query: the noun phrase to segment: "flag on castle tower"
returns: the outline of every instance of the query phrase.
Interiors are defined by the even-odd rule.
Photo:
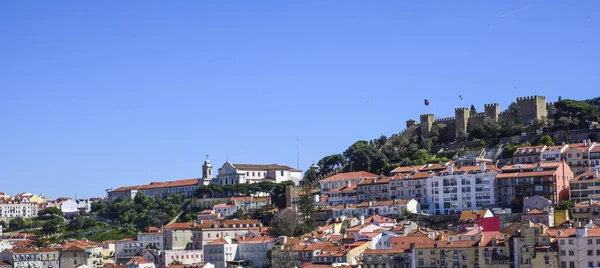
[[[429,106],[430,102],[429,104],[429,100],[425,99],[424,102],[425,105],[428,106]]]
[[[462,95],[459,95],[459,99],[462,100],[463,100],[463,99]]]

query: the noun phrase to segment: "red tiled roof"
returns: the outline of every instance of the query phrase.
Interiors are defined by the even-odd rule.
[[[349,179],[368,178],[378,178],[379,176],[375,174],[368,172],[362,171],[359,171],[355,172],[350,172],[340,173],[326,178],[320,181],[330,181],[345,180]]]
[[[531,210],[526,212],[525,215],[540,215],[547,214],[537,209],[533,209]]]
[[[371,223],[375,221],[382,223],[394,223],[397,221],[394,219],[389,218],[385,217],[382,217],[378,215],[375,215],[370,217],[366,219],[365,218],[365,223]]]
[[[352,191],[356,191],[357,185],[355,184],[351,184],[353,185],[347,186],[346,185],[335,188],[332,190],[330,191],[333,192],[338,192]]]
[[[86,250],[82,247],[75,245],[73,245],[63,250],[63,252],[69,252],[80,251],[84,251]]]
[[[151,263],[143,259],[143,257],[137,256],[135,257],[134,257],[127,262],[127,265],[130,265],[135,263],[142,264],[147,264]]]
[[[524,172],[506,173],[502,173],[497,176],[497,179],[515,178],[526,177],[534,177],[547,176],[551,176],[555,174],[557,170],[552,170],[548,171],[534,171]]]
[[[296,170],[288,166],[286,166],[275,164],[262,165],[258,164],[230,164],[234,167],[241,170]]]
[[[389,177],[378,178],[367,178],[358,184],[361,186],[369,184],[384,184],[389,183],[389,181],[393,178]]]
[[[420,165],[416,166],[406,166],[398,167],[391,171],[390,173],[409,173],[414,171],[415,170],[419,170],[424,167],[426,166],[424,165]]]
[[[591,170],[589,170],[577,176],[570,181],[571,183],[581,181],[586,181],[584,182],[591,181],[597,181],[600,179],[600,175],[598,178],[593,178],[593,171]]]

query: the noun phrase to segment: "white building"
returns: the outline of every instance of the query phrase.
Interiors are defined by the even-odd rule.
[[[593,228],[593,222],[583,227],[569,228],[559,233],[558,237],[559,257],[560,267],[600,267],[600,228]]]
[[[78,210],[80,211],[84,211],[88,214],[91,210],[91,204],[93,203],[91,199],[77,199],[76,201]]]
[[[213,206],[213,210],[217,213],[218,213],[222,216],[225,217],[233,215],[237,210],[237,208],[235,204],[217,204]]]
[[[147,231],[149,232],[142,232],[138,233],[137,238],[137,239],[140,243],[141,248],[146,248],[148,247],[158,249],[160,250],[163,249],[163,238],[164,238],[162,230],[159,229],[154,227],[152,227]]]
[[[28,198],[24,198],[20,201],[13,199],[4,200],[6,199],[0,199],[0,220],[7,222],[11,219],[16,218],[27,218],[36,217],[38,213],[39,208],[37,204],[29,202]]]
[[[450,163],[446,169],[434,174],[427,179],[428,191],[428,202],[430,205],[429,213],[440,214],[457,213],[466,210],[475,210],[488,207],[495,203],[495,180],[499,173],[498,169],[483,162],[478,166],[471,166],[455,167]]]
[[[267,165],[241,164],[233,164],[228,161],[220,168],[219,168],[217,177],[212,180],[211,184],[227,185],[249,183],[255,183],[263,181],[269,181],[277,183],[280,183],[284,181],[292,181],[297,185],[302,178],[302,171],[294,169],[288,166],[284,166],[275,164]]]
[[[78,211],[78,206],[77,202],[69,199],[62,202],[61,201],[60,208],[64,215],[67,215],[78,214],[79,210]]]
[[[223,268],[228,266],[228,263],[245,267],[267,267],[268,260],[265,257],[266,252],[273,247],[275,242],[272,238],[263,236],[251,237],[243,236],[234,238],[228,237],[221,238],[204,246],[205,261],[212,263],[219,268]]]

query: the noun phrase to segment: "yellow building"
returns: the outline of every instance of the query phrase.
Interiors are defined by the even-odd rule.
[[[524,221],[519,224],[518,230],[512,237],[512,242],[517,254],[514,259],[518,263],[519,267],[527,268],[542,267],[559,267],[559,262],[558,247],[556,240],[560,228],[549,228],[543,224],[535,223],[535,224],[530,221]]]

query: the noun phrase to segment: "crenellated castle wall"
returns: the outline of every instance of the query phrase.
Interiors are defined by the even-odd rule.
[[[546,103],[546,96],[528,96],[524,97],[520,97],[516,99],[516,110],[508,110],[501,113],[499,103],[485,104],[483,113],[479,113],[471,116],[468,108],[455,108],[455,117],[450,117],[435,119],[435,115],[431,114],[424,114],[420,116],[420,121],[419,126],[421,133],[424,137],[429,137],[431,128],[435,125],[443,123],[448,126],[449,135],[453,138],[458,137],[463,131],[466,135],[476,124],[483,124],[487,121],[497,122],[511,120],[520,120],[527,124],[531,124],[535,119],[539,119],[548,115],[548,107],[554,106],[554,103]]]

